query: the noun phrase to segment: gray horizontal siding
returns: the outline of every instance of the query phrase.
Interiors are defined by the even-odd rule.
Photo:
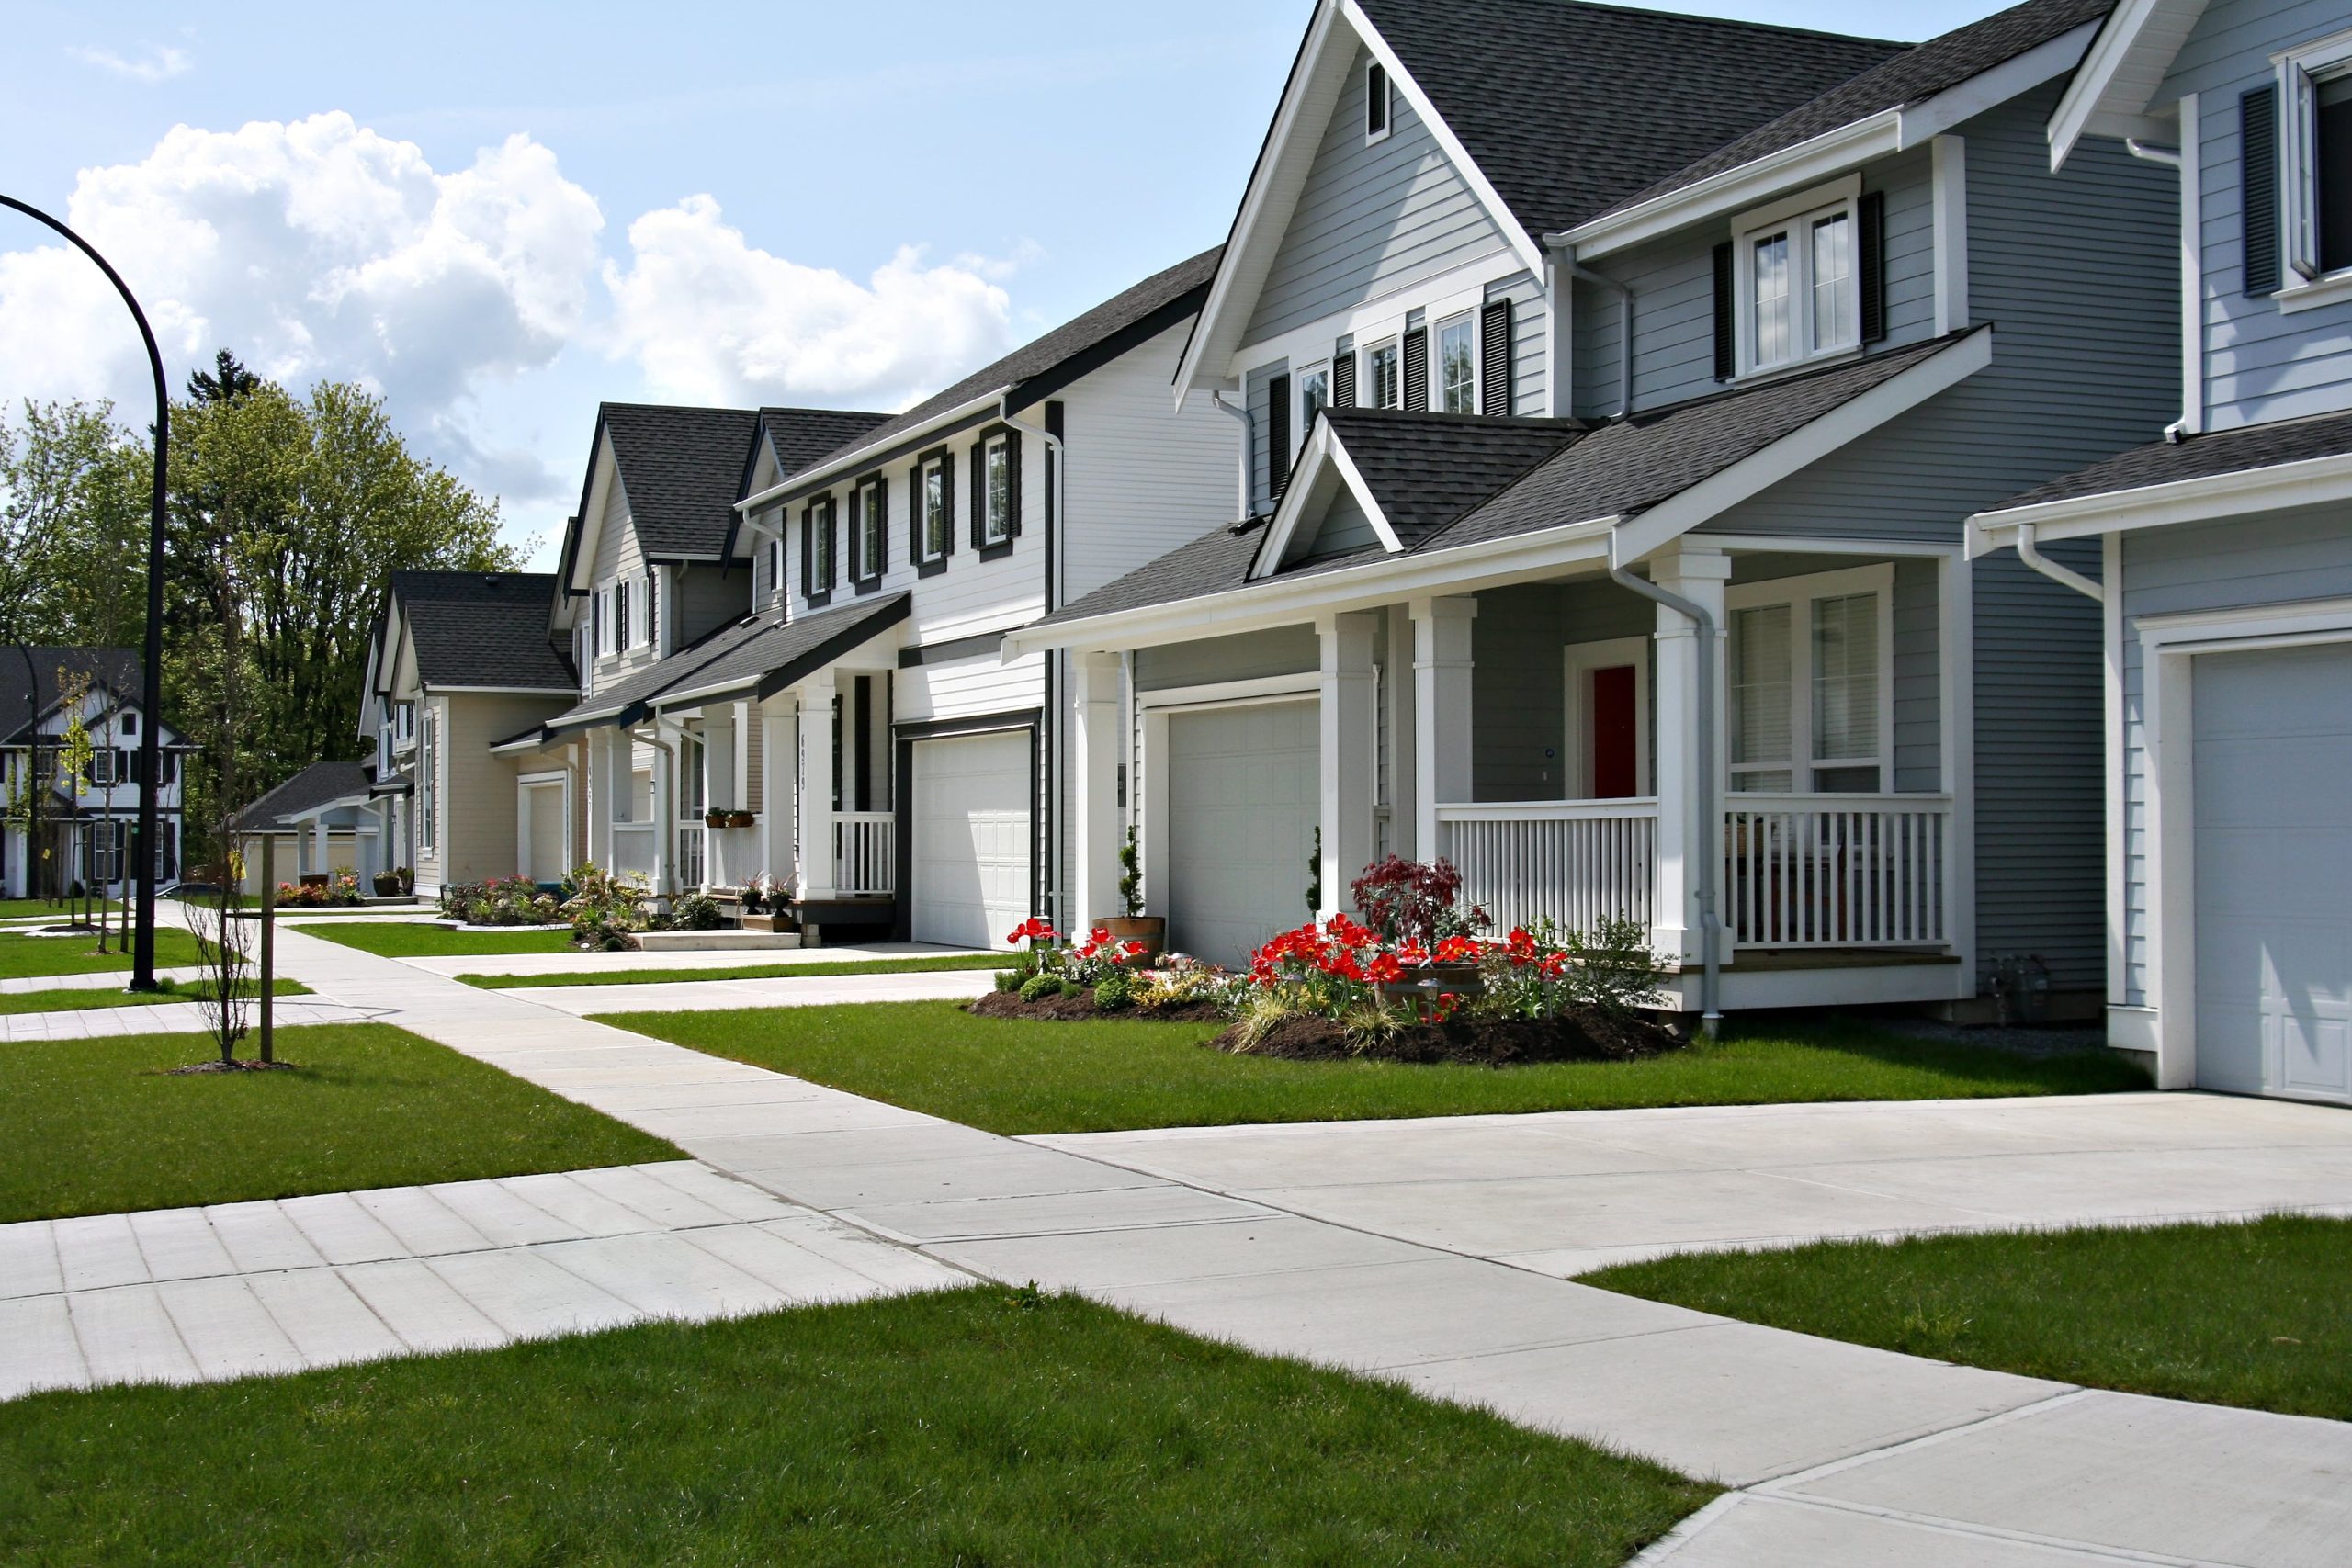
[[[1272,380],[1288,372],[1287,362],[1279,360],[1249,371],[1247,378],[1247,407],[1251,418],[1251,510],[1253,514],[1268,510],[1272,505],[1270,426]]]
[[[1566,705],[1564,649],[1567,645],[1648,634],[1655,630],[1657,612],[1648,602],[1611,583],[1589,581],[1494,589],[1477,595],[1478,615],[1473,626],[1473,798],[1479,801],[1557,800],[1570,794],[1564,773]]]
[[[1302,625],[1137,649],[1134,667],[1136,690],[1149,692],[1316,671],[1319,667],[1319,643],[1313,625]]]
[[[2122,536],[2124,635],[2122,681],[2126,879],[2124,919],[2125,1002],[2146,1006],[2149,910],[2146,895],[2150,847],[2146,836],[2145,674],[2136,628],[2138,617],[2352,595],[2352,541],[2340,513],[2305,511],[2245,518],[2203,525],[2144,530]]]
[[[1549,412],[1547,373],[1549,347],[1548,306],[1540,282],[1531,274],[1521,273],[1490,285],[1486,292],[1488,301],[1508,298],[1513,304],[1512,363],[1513,367],[1512,413],[1522,416],[1541,416]],[[1436,397],[1434,369],[1432,398]]]
[[[1261,341],[1504,247],[1504,238],[1400,90],[1394,95],[1393,132],[1368,147],[1363,139],[1366,53],[1359,51],[1266,278],[1243,341]]]
[[[1368,513],[1358,502],[1353,491],[1342,485],[1334,496],[1302,558],[1319,559],[1380,542]]]

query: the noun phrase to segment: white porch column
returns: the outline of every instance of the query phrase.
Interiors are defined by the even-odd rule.
[[[653,824],[651,885],[656,894],[675,891],[674,816],[676,758],[657,723],[651,731],[650,818]],[[634,769],[629,769],[632,785]]]
[[[1477,609],[1475,596],[1413,599],[1408,607],[1414,636],[1413,767],[1413,855],[1433,861],[1444,852],[1437,816],[1438,805],[1468,803],[1473,794],[1473,626]]]
[[[828,899],[837,896],[832,783],[835,770],[833,717],[838,679],[830,668],[807,681],[799,689],[801,773],[804,784],[800,813],[799,863],[796,873],[803,899]]]
[[[610,872],[616,865],[616,844],[611,827],[616,816],[614,778],[612,732],[603,728],[588,731],[585,737],[587,803],[587,841],[585,857]]]
[[[1696,706],[1699,637],[1689,618],[1663,604],[1657,607],[1656,710],[1653,722],[1658,807],[1656,896],[1652,947],[1695,965],[1702,958],[1700,898],[1701,867],[1709,857],[1721,861],[1722,815],[1704,810],[1707,795],[1697,773],[1701,719]],[[1652,558],[1650,581],[1709,611],[1719,631],[1724,631],[1724,586],[1732,570],[1729,557],[1719,551],[1686,548]],[[1713,643],[1717,779],[1727,774],[1722,739],[1727,733],[1724,638]]]
[[[330,828],[326,815],[322,813],[315,821],[314,831],[315,852],[318,863],[317,871],[325,875],[333,872]]]
[[[1118,762],[1122,754],[1121,660],[1114,653],[1087,652],[1072,656],[1070,756],[1069,773],[1076,852],[1072,874],[1074,901],[1068,917],[1073,929],[1085,930],[1096,919],[1120,913],[1118,852],[1125,839],[1116,793]],[[1152,888],[1147,903],[1166,914],[1165,886]],[[1151,866],[1147,872],[1156,879],[1160,869]]]
[[[1377,767],[1377,699],[1374,653],[1378,614],[1357,612],[1324,617],[1317,622],[1320,652],[1320,816],[1322,837],[1320,919],[1350,908],[1349,886],[1374,857]]]
[[[787,876],[793,873],[794,816],[797,807],[794,779],[797,750],[797,700],[789,694],[768,699],[761,705],[762,797],[757,806],[760,815],[760,867],[770,875]]]

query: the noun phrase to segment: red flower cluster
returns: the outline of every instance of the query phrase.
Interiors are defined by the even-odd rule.
[[[1148,945],[1139,941],[1115,942],[1106,928],[1098,926],[1092,929],[1088,941],[1074,951],[1074,957],[1083,963],[1101,961],[1118,965],[1149,954]]]
[[[1041,917],[1033,917],[1006,935],[1007,943],[1015,944],[1025,942],[1050,942],[1056,939],[1057,933],[1051,924]]]

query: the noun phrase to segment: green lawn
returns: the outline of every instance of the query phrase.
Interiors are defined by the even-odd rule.
[[[401,958],[571,952],[571,933],[569,927],[523,928],[511,931],[460,931],[429,924],[384,921],[315,926],[302,933],[386,957]]]
[[[110,937],[106,953],[96,953],[97,935],[39,936],[0,932],[0,978],[131,970],[131,957]],[[193,936],[183,929],[160,923],[155,931],[155,962],[160,968],[193,965],[200,961]]]
[[[85,907],[83,901],[75,899],[71,906],[38,898],[0,898],[0,920],[43,919],[62,920],[72,915],[79,915]],[[119,912],[121,907],[118,900],[104,900],[100,908],[108,912]]]
[[[71,988],[28,992],[0,993],[0,1015],[73,1010],[86,1010],[194,1002],[217,995],[217,987],[210,983],[176,984],[167,979],[161,982],[161,990],[132,994],[118,988]],[[280,997],[311,995],[310,988],[296,981],[280,978],[273,986],[273,995]],[[258,995],[254,984],[250,981],[239,987],[241,994]]]
[[[900,957],[831,963],[767,964],[742,967],[690,969],[626,969],[523,976],[460,975],[457,978],[462,983],[484,988],[504,989],[826,976],[1008,968],[1014,962],[1013,955],[990,953]]]
[[[42,1394],[0,1406],[0,1558],[30,1562],[730,1563],[1026,1567],[1138,1563],[1557,1565],[1613,1568],[1709,1498],[1712,1489],[1658,1468],[1374,1382],[1213,1344],[1073,1298],[985,1287],[688,1326],[669,1325],[227,1384]]]
[[[161,1071],[209,1056],[205,1039],[187,1033],[8,1043],[9,1080],[0,1099],[0,1223],[681,1158],[673,1146],[439,1045],[384,1024],[290,1028],[277,1033],[277,1055],[298,1070],[172,1077]]]
[[[2141,1070],[2105,1050],[2037,1059],[1986,1047],[1923,1042],[1850,1023],[1744,1035],[1639,1062],[1546,1064],[1500,1068],[1371,1062],[1298,1063],[1203,1050],[1217,1026],[1124,1021],[1059,1023],[976,1018],[950,1001],[605,1016],[601,1021],[1010,1135],[1216,1124],[1679,1105],[1975,1097],[2110,1091],[2147,1087]]]
[[[1585,1275],[1583,1283],[1746,1320],[1926,1357],[2107,1389],[2344,1420],[2352,1415],[2352,1220],[2274,1215],[2250,1224],[2060,1231],[1820,1244],[1780,1252],[1685,1254]]]

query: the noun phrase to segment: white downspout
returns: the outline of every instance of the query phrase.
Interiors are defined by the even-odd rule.
[[[1212,406],[1242,423],[1245,432],[1245,441],[1239,468],[1238,503],[1235,520],[1246,520],[1253,514],[1254,466],[1256,428],[1254,416],[1247,407],[1227,403],[1220,390],[1211,394]]]
[[[1611,527],[1609,536],[1609,576],[1619,584],[1687,618],[1696,630],[1698,669],[1696,677],[1697,765],[1702,832],[1700,845],[1699,892],[1702,954],[1702,1029],[1712,1039],[1720,1032],[1720,922],[1717,910],[1721,864],[1714,844],[1722,816],[1716,750],[1715,643],[1720,632],[1713,615],[1702,605],[1633,574],[1621,561],[1622,525]]]
[[[1616,293],[1620,306],[1620,332],[1617,417],[1623,417],[1630,413],[1633,392],[1634,323],[1634,296],[1629,285],[1589,268],[1574,260],[1568,246],[1546,241],[1557,268],[1570,277],[1593,284]],[[1554,301],[1554,309],[1573,309],[1573,299]]]
[[[2017,525],[2015,546],[2019,558],[2034,570],[2100,604],[2105,604],[2106,594],[2102,584],[2042,555],[2039,550],[2036,525],[2029,523]]]
[[[2150,143],[2136,138],[2126,138],[2123,144],[2133,158],[2185,172],[2188,166],[2184,150],[2177,148],[2168,148]],[[2165,428],[2164,436],[2167,443],[2177,444],[2188,431],[2188,412],[2184,410],[2183,417]],[[2184,389],[2185,395],[2201,395],[2201,390],[2191,393],[2189,389]],[[2038,565],[2036,570],[2046,570]],[[2066,581],[2062,576],[2058,581]]]
[[[1006,426],[1038,436],[1052,458],[1054,483],[1050,502],[1055,526],[1052,592],[1045,610],[1049,614],[1068,603],[1067,580],[1069,525],[1067,500],[1068,457],[1065,442],[1042,424],[1023,421],[1000,402],[1000,416]],[[1054,815],[1055,827],[1047,851],[1050,873],[1046,890],[1049,918],[1056,918],[1061,930],[1070,930],[1075,923],[1069,916],[1069,891],[1062,886],[1069,869],[1063,861],[1061,825],[1067,820],[1068,796],[1062,782],[1067,776],[1066,758],[1062,753],[1063,715],[1048,715],[1055,747],[1051,785],[1057,793]],[[1066,683],[1071,667],[1067,651],[1049,652]]]

